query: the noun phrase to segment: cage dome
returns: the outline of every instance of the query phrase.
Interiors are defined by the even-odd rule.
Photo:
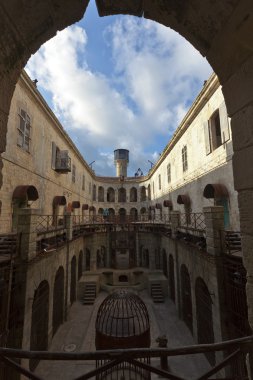
[[[120,290],[113,293],[106,298],[99,307],[96,320],[96,349],[107,349],[149,347],[150,345],[150,325],[148,311],[143,301],[136,294],[124,290]]]

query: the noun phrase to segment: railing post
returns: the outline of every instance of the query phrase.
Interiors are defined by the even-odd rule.
[[[171,224],[172,238],[175,238],[176,236],[177,230],[180,224],[180,212],[178,211],[172,211],[171,214]]]
[[[41,211],[38,209],[24,208],[19,210],[18,218],[18,222],[17,233],[21,235],[20,242],[20,248],[21,258],[26,261],[29,261],[36,256],[37,250],[37,231],[36,229],[37,225],[38,217]]]
[[[225,243],[223,231],[224,231],[224,210],[222,206],[213,206],[211,207],[204,207],[203,210],[205,219],[206,229],[206,238],[207,252],[213,255],[221,255],[224,250]]]
[[[66,233],[67,237],[66,235],[68,241],[72,240],[73,234],[73,219],[71,213],[72,212],[66,211],[65,216],[65,223]]]

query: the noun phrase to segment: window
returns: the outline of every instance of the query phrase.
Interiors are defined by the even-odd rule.
[[[160,191],[161,189],[161,174],[159,174],[158,179],[158,185]]]
[[[209,121],[210,140],[211,146],[212,151],[216,149],[220,146],[222,145],[221,136],[221,134],[220,117],[218,109],[212,116]]]
[[[85,188],[85,175],[83,175],[82,180],[82,189],[84,192]]]
[[[72,168],[72,182],[75,183],[76,181],[76,167],[73,163]]]
[[[182,149],[182,160],[183,172],[187,171],[188,167],[187,154],[187,146],[185,145]]]
[[[224,143],[230,139],[229,123],[227,113],[225,102],[223,102],[220,106],[212,115],[209,120],[204,122],[204,131],[205,141],[206,153],[207,155],[219,147]]]
[[[167,180],[169,184],[171,181],[171,165],[170,162],[167,166]]]
[[[91,194],[91,183],[89,181],[89,194]]]
[[[31,128],[30,117],[25,111],[21,109],[20,112],[19,117],[20,119],[18,129],[18,143],[17,141],[18,146],[19,146],[28,152],[30,151],[30,142]]]

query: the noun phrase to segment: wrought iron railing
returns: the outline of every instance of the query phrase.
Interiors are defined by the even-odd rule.
[[[65,220],[63,215],[56,215],[58,216],[52,215],[39,215],[37,219],[36,230],[37,233],[52,232],[55,230],[64,229],[65,227]]]
[[[252,350],[253,336],[218,343],[197,345],[175,348],[153,348],[133,349],[101,350],[94,352],[82,352],[68,353],[40,351],[29,351],[7,348],[0,348],[0,360],[7,366],[12,368],[29,379],[36,380],[43,380],[43,378],[37,375],[21,365],[17,363],[16,359],[44,360],[81,361],[104,361],[104,363],[96,368],[89,371],[89,372],[75,378],[75,380],[82,380],[105,374],[110,370],[111,371],[122,363],[127,363],[137,369],[142,369],[168,379],[179,380],[186,380],[188,379],[164,369],[162,363],[165,357],[173,357],[199,354],[202,353],[222,351],[230,353],[226,357],[200,376],[196,376],[195,380],[203,380],[212,379],[211,377],[232,364],[235,359],[241,355],[246,356],[246,354],[252,355]],[[249,378],[251,374],[243,376],[239,375],[223,375],[219,379],[226,380],[245,380]],[[150,364],[139,360],[142,358],[160,358],[161,362],[161,368],[152,365],[152,359]],[[249,370],[252,365],[249,359]],[[119,380],[117,376],[117,371],[114,379]]]
[[[206,227],[204,214],[202,213],[180,213],[179,222],[179,227],[183,228],[187,230],[193,230],[202,232],[205,231]]]
[[[96,224],[96,223],[100,224],[107,223],[118,224],[141,223],[148,223],[167,224],[171,223],[169,215],[153,215],[155,216],[145,214],[141,215],[112,215],[104,216],[100,214],[95,215],[83,215],[85,216],[77,215],[73,215],[73,225],[90,224]]]

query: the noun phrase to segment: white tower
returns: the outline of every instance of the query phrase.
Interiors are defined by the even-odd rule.
[[[118,150],[114,150],[114,161],[116,168],[116,176],[119,177],[127,177],[127,167],[129,160],[129,151],[126,149],[116,149]]]

